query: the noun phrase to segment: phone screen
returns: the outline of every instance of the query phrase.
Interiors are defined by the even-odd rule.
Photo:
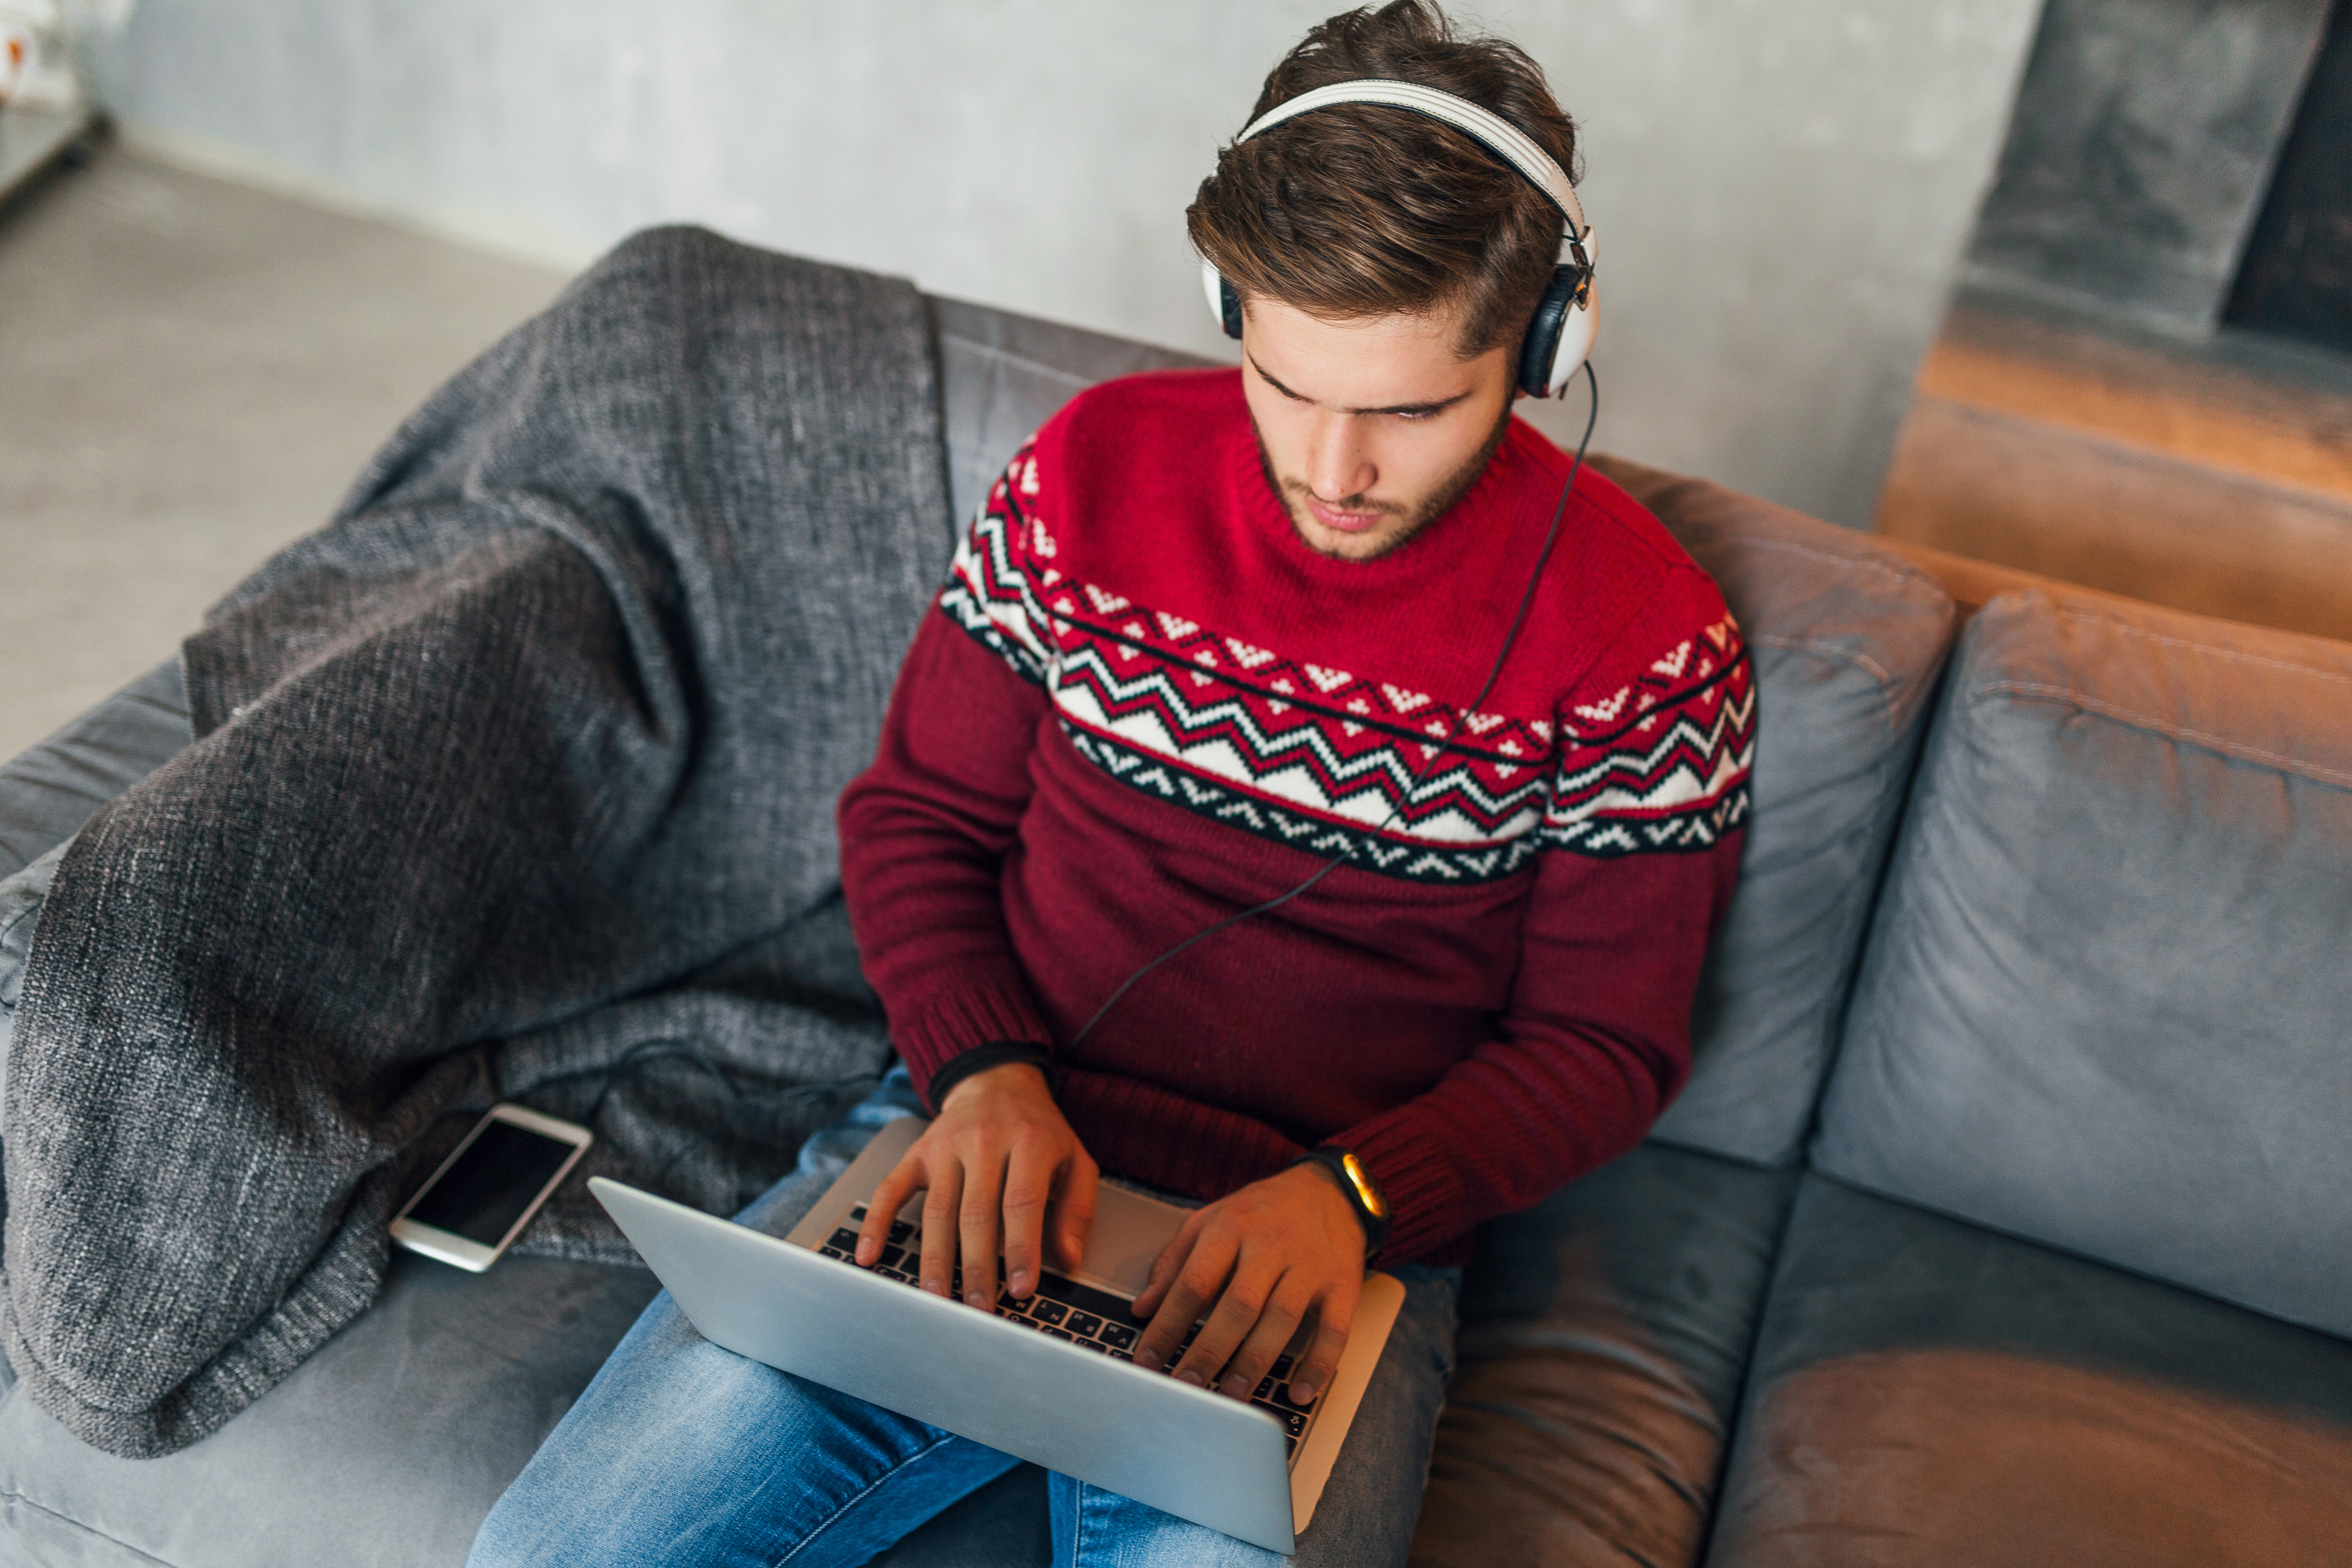
[[[456,1163],[419,1195],[407,1213],[408,1219],[476,1242],[487,1247],[496,1247],[573,1152],[574,1144],[504,1121],[492,1120],[485,1125]]]

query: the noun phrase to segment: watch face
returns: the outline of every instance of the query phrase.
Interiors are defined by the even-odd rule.
[[[1368,1211],[1377,1219],[1388,1217],[1384,1197],[1354,1152],[1346,1151],[1341,1157],[1346,1173]]]

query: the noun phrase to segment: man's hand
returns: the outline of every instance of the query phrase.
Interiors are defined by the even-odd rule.
[[[919,1279],[922,1289],[948,1295],[961,1249],[966,1300],[992,1310],[997,1300],[996,1261],[1002,1250],[1011,1294],[1024,1299],[1037,1287],[1049,1209],[1058,1268],[1076,1267],[1093,1222],[1099,1172],[1055,1103],[1041,1069],[1017,1061],[972,1074],[950,1089],[937,1118],[871,1196],[855,1250],[857,1264],[869,1268],[877,1260],[893,1220],[913,1192],[925,1190]]]
[[[1365,1272],[1365,1237],[1354,1209],[1324,1170],[1300,1164],[1195,1211],[1154,1263],[1148,1287],[1133,1304],[1136,1317],[1152,1319],[1139,1342],[1135,1362],[1150,1370],[1164,1364],[1194,1322],[1207,1314],[1201,1334],[1173,1370],[1175,1376],[1203,1387],[1223,1372],[1219,1392],[1246,1400],[1311,1311],[1318,1325],[1311,1343],[1287,1380],[1292,1398],[1303,1404],[1329,1385],[1348,1337]]]

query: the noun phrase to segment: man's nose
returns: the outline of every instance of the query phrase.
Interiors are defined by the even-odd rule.
[[[1311,430],[1306,477],[1316,498],[1328,503],[1368,493],[1377,482],[1378,473],[1361,439],[1360,422],[1350,416],[1318,409]]]

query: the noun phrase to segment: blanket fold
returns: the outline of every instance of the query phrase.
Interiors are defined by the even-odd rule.
[[[376,1295],[391,1210],[482,1105],[509,1097],[594,1124],[596,1169],[715,1211],[746,1202],[883,1068],[889,1047],[840,910],[834,799],[871,756],[892,678],[952,544],[926,307],[910,284],[752,250],[696,229],[664,229],[634,237],[431,398],[372,463],[326,528],[281,552],[224,601],[184,648],[196,743],[93,818],[57,865],[23,975],[0,1112],[6,1198],[0,1343],[35,1399],[85,1441],[124,1457],[164,1454],[202,1437],[276,1384]],[[530,1249],[623,1261],[631,1256],[574,1178],[524,1239]]]

